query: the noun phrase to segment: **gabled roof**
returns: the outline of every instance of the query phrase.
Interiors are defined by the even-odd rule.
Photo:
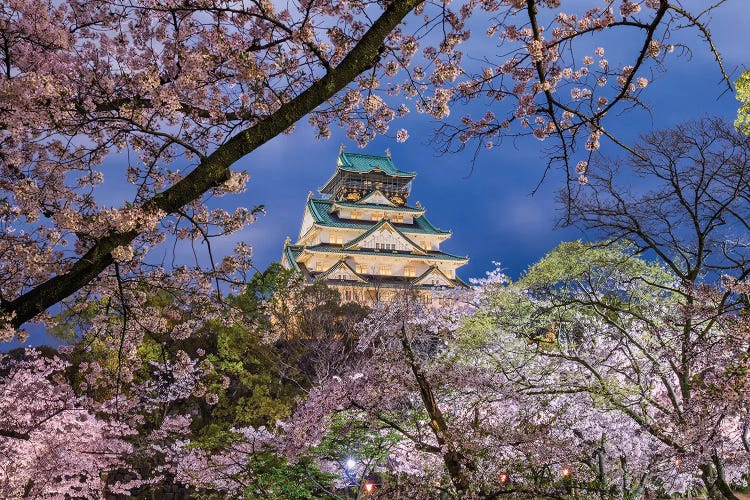
[[[332,266],[326,271],[320,275],[316,276],[316,279],[325,279],[340,269],[346,270],[347,274],[351,274],[354,279],[351,281],[354,281],[362,283],[366,282],[357,272],[348,265],[344,259],[342,259]]]
[[[414,279],[412,282],[413,285],[420,285],[424,284],[423,282],[431,276],[436,275],[447,282],[449,287],[453,288],[456,286],[453,280],[447,276],[436,266],[432,266],[420,276]]]
[[[380,206],[389,207],[395,207],[396,205],[390,200],[380,191],[376,189],[365,196],[355,203],[359,205],[364,204],[372,204]]]
[[[374,171],[381,171],[389,176],[411,178],[416,177],[416,173],[399,170],[393,163],[390,156],[382,156],[365,154],[353,153],[342,151],[339,156],[337,164],[338,169],[352,172],[363,173],[368,173]]]
[[[316,223],[325,226],[342,228],[361,229],[370,229],[377,221],[373,221],[342,219],[331,212],[331,208],[334,203],[339,203],[329,199],[320,199],[312,198],[308,200],[308,207],[312,216]],[[413,224],[393,223],[394,227],[405,233],[413,233],[434,234],[449,235],[450,231],[443,231],[435,228],[423,215],[415,218]]]
[[[416,253],[421,255],[425,255],[426,251],[420,247],[395,227],[390,221],[383,219],[378,223],[360,236],[351,240],[342,246],[345,249],[351,249],[359,243],[371,235],[380,231],[387,230],[396,233],[407,245],[411,246]]]

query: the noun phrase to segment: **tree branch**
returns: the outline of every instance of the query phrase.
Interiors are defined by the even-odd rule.
[[[327,73],[295,98],[281,106],[276,112],[234,136],[208,156],[187,176],[169,188],[143,203],[144,210],[152,213],[162,211],[167,214],[175,213],[179,208],[201,197],[204,193],[228,180],[230,176],[230,166],[246,155],[283,132],[345,87],[359,74],[375,65],[379,58],[379,50],[388,35],[421,0],[396,0],[390,4],[338,66]],[[10,322],[12,326],[18,327],[56,303],[71,295],[93,280],[114,261],[111,254],[116,247],[130,244],[140,233],[135,230],[110,234],[97,240],[90,249],[65,272],[37,286],[11,301],[0,303],[0,312],[14,315]]]

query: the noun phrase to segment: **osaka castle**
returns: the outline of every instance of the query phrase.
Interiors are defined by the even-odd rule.
[[[439,230],[425,216],[425,210],[420,204],[410,205],[408,199],[415,173],[401,170],[395,166],[388,150],[384,156],[346,152],[341,148],[335,172],[320,190],[321,197],[308,196],[298,237],[294,245],[288,237],[282,255],[282,266],[301,272],[308,282],[323,282],[339,290],[344,300],[365,302],[386,301],[398,290],[408,289],[417,291],[423,301],[432,302],[433,291],[467,286],[456,276],[456,270],[468,262],[468,258],[443,252],[440,246],[451,237],[450,231]]]

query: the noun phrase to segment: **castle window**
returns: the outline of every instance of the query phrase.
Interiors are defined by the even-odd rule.
[[[403,215],[399,214],[395,215],[391,218],[392,223],[393,222],[398,223],[402,223],[404,222],[404,218]]]
[[[366,274],[367,272],[367,266],[362,264],[356,264],[356,272],[359,274]]]
[[[362,217],[362,213],[359,211],[352,211],[351,214],[351,219],[361,219]]]
[[[415,277],[416,275],[416,271],[414,267],[412,266],[405,266],[404,269],[404,276],[409,277]]]
[[[331,235],[329,238],[329,242],[332,244],[336,244],[340,245],[343,244],[343,240],[341,235]]]
[[[315,269],[319,272],[323,271],[323,263],[321,262],[316,262]]]
[[[379,273],[381,275],[391,275],[392,273],[391,269],[391,265],[380,264]]]

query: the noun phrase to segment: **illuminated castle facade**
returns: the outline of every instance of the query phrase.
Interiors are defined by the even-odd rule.
[[[441,251],[440,247],[452,234],[434,227],[425,217],[425,210],[420,205],[410,206],[407,201],[415,173],[399,170],[393,163],[389,153],[385,156],[349,153],[341,149],[335,173],[320,190],[322,198],[308,197],[298,238],[293,245],[288,237],[282,257],[282,266],[301,272],[309,282],[322,281],[339,290],[343,299],[349,301],[370,302],[386,300],[397,290],[409,289],[417,292],[424,301],[430,303],[434,290],[466,286],[456,275],[456,270],[467,263],[469,259]]]

